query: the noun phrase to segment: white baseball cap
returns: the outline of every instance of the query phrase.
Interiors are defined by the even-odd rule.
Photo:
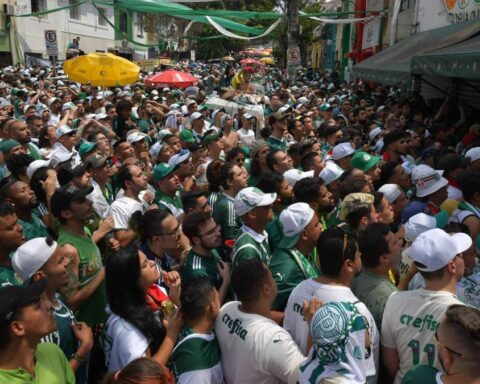
[[[398,185],[394,184],[385,184],[380,187],[378,191],[382,193],[389,204],[395,202],[402,192],[401,188]]]
[[[470,161],[473,162],[480,159],[480,147],[476,147],[472,148],[465,153],[465,157],[468,158],[470,158]]]
[[[457,233],[450,235],[438,228],[434,228],[423,233],[418,236],[413,243],[411,252],[412,258],[415,262],[420,263],[426,267],[416,266],[418,270],[426,272],[432,272],[437,271],[446,266],[450,260],[454,259],[455,256],[469,249],[472,244],[472,239],[467,234],[461,233]]]
[[[154,162],[156,162],[158,156],[161,150],[166,144],[167,143],[160,142],[156,142],[150,149],[150,153],[152,157]]]
[[[385,132],[382,128],[378,127],[377,127],[370,131],[369,136],[370,141],[373,141],[376,137]]]
[[[128,134],[127,141],[128,143],[132,144],[136,142],[144,140],[148,135],[144,133],[140,132],[134,132],[129,135]]]
[[[332,159],[336,161],[351,155],[355,153],[355,149],[350,142],[345,142],[337,145],[333,148],[332,153]]]
[[[237,194],[235,198],[234,203],[235,212],[240,216],[244,215],[253,209],[257,207],[266,206],[273,204],[277,196],[277,193],[270,193],[266,194],[258,188],[254,187],[248,187],[243,189]]]
[[[57,167],[58,164],[62,163],[71,159],[73,158],[74,152],[63,151],[59,150],[54,150],[51,155],[50,158],[50,166],[53,168]]]
[[[327,161],[324,169],[320,172],[319,176],[325,181],[325,185],[328,185],[339,178],[344,172],[344,170],[334,162],[332,161]]]
[[[48,160],[36,160],[34,161],[28,165],[26,172],[27,175],[29,179],[31,179],[36,170],[37,170],[43,167],[48,167],[50,163],[50,161]]]
[[[193,121],[203,117],[203,115],[199,112],[195,112],[191,114],[191,121]]]
[[[448,216],[447,212],[442,210],[437,215],[433,216],[428,215],[424,213],[419,213],[413,216],[405,223],[404,228],[404,235],[405,239],[409,242],[413,242],[420,234],[432,229],[437,228],[443,228],[447,224],[448,220]]]
[[[64,135],[68,134],[76,130],[67,125],[62,125],[56,129],[56,135],[57,139],[58,139]]]
[[[303,172],[297,169],[290,169],[283,173],[284,178],[291,187],[293,187],[296,183],[298,181],[304,178],[308,177],[312,177],[314,176],[314,172],[313,170],[305,172]]]
[[[279,217],[279,220],[283,236],[279,246],[280,247],[288,249],[292,248],[298,241],[300,234],[311,221],[313,217],[314,213],[313,209],[306,203],[294,203],[282,211]]]
[[[416,187],[416,193],[417,197],[425,197],[431,194],[448,185],[448,180],[442,177],[444,171],[438,171],[429,166],[422,164],[417,166],[413,169],[411,174],[412,182]]]
[[[39,237],[28,241],[23,244],[16,250],[11,259],[13,268],[18,275],[24,280],[31,278],[35,272],[36,272],[45,264],[55,251],[57,247],[57,243],[52,240],[47,243],[47,238],[43,237]]]
[[[179,153],[174,155],[169,159],[168,164],[169,167],[175,167],[183,162],[189,158],[191,154],[189,150],[185,149],[182,149]]]

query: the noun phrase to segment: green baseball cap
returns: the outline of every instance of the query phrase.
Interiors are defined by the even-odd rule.
[[[222,137],[223,135],[222,133],[218,133],[214,131],[213,132],[206,134],[202,139],[202,144],[206,146]]]
[[[78,151],[80,155],[80,157],[84,157],[83,156],[88,154],[94,150],[96,146],[96,143],[88,142],[83,142],[80,146]]]
[[[168,176],[175,170],[175,167],[169,167],[168,164],[164,163],[159,163],[155,168],[152,174],[154,181],[159,181]]]
[[[380,157],[374,156],[371,155],[366,152],[361,151],[354,154],[351,160],[351,164],[352,168],[356,168],[361,170],[365,172],[372,168],[373,167],[380,161]]]
[[[8,140],[2,141],[0,144],[0,149],[3,154],[5,154],[15,147],[20,146],[22,145],[17,141],[12,139],[10,139]]]
[[[185,128],[180,132],[179,137],[180,140],[190,144],[194,143],[196,141],[193,135],[193,132],[189,129]]]

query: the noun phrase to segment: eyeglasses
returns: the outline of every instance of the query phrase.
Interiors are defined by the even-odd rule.
[[[438,332],[435,332],[435,339],[438,344],[442,346],[448,351],[451,353],[460,357],[462,358],[466,357],[464,355],[460,353],[455,351],[448,347],[443,343],[439,341],[438,336]]]
[[[218,231],[220,230],[220,225],[217,224],[214,228],[204,234],[199,234],[196,236],[201,237],[210,236],[214,234]]]
[[[163,234],[159,234],[159,236],[173,236],[177,237],[181,236],[182,232],[182,231],[180,227],[181,226],[177,226],[177,228],[170,232],[164,233]]]

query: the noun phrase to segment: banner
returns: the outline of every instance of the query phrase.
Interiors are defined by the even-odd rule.
[[[279,19],[274,23],[262,34],[258,36],[252,37],[248,37],[237,35],[227,30],[213,20],[210,16],[206,16],[206,18],[214,28],[218,30],[219,32],[228,37],[244,40],[252,40],[264,37],[271,33],[279,24],[282,20],[283,19]]]
[[[25,54],[26,66],[28,67],[35,66],[46,67],[50,67],[52,66],[52,62],[50,60],[36,57],[31,55]]]
[[[459,23],[470,20],[475,19],[480,19],[480,0],[444,0],[444,5],[449,18],[452,23]]]

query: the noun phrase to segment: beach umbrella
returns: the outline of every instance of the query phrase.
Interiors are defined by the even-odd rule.
[[[148,77],[145,79],[145,83],[150,86],[171,87],[184,88],[192,85],[197,83],[198,79],[194,76],[184,72],[173,70],[166,70],[168,71],[158,73]]]
[[[90,84],[94,86],[108,87],[123,86],[137,82],[139,77],[140,67],[128,60],[118,56],[108,53],[102,53],[96,52],[85,55],[75,57],[64,62],[63,67],[70,80],[83,84]]]

